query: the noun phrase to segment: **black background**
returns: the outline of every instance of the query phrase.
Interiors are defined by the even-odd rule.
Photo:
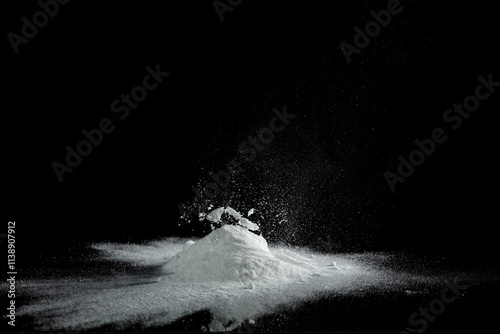
[[[293,241],[317,247],[317,238],[333,233],[348,250],[408,250],[430,255],[447,255],[458,260],[492,260],[496,248],[497,154],[496,135],[497,90],[457,131],[446,130],[450,138],[392,194],[382,175],[387,170],[396,171],[398,154],[406,156],[414,149],[413,140],[427,138],[434,128],[443,126],[442,116],[445,110],[474,92],[478,76],[491,74],[498,82],[498,26],[494,8],[481,2],[437,4],[402,1],[404,10],[348,64],[338,46],[343,41],[353,44],[354,26],[363,27],[371,18],[368,12],[385,8],[385,1],[344,1],[286,2],[244,1],[220,21],[210,1],[88,3],[75,1],[61,7],[59,13],[15,54],[8,40],[4,37],[4,151],[4,219],[16,220],[19,251],[28,252],[37,247],[65,246],[69,242],[106,240],[131,241],[175,235],[201,234],[198,227],[180,225],[178,205],[193,199],[192,187],[211,170],[220,169],[220,161],[229,161],[241,141],[269,123],[271,109],[287,106],[289,111],[299,115],[284,136],[271,144],[288,151],[287,140],[304,139],[292,145],[297,150],[316,147],[335,170],[345,170],[338,184],[325,178],[325,192],[313,221],[305,221],[313,232]],[[63,162],[66,144],[74,147],[82,139],[81,130],[93,128],[105,117],[112,118],[117,128],[59,184],[50,164],[55,160]],[[146,66],[158,65],[171,74],[122,122],[109,110],[112,101],[142,82]],[[30,17],[40,8],[34,0],[3,10],[4,33],[20,33],[22,16]],[[337,221],[332,226],[331,213],[336,210]],[[339,191],[348,194],[337,201]]]

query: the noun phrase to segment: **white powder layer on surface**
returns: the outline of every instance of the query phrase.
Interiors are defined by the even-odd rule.
[[[125,244],[103,243],[92,246],[112,263],[120,262],[135,267],[134,271],[123,271],[110,267],[110,273],[95,274],[89,278],[73,274],[68,278],[19,280],[19,290],[30,302],[17,308],[16,316],[31,318],[35,331],[52,331],[99,330],[104,326],[109,329],[116,330],[135,328],[147,329],[169,324],[181,318],[202,310],[209,310],[213,317],[208,329],[217,331],[233,329],[246,320],[259,318],[283,308],[330,295],[361,294],[388,291],[404,294],[408,291],[418,291],[458,276],[455,272],[441,276],[416,275],[385,268],[379,264],[395,261],[393,256],[369,253],[357,254],[319,254],[304,248],[287,248],[269,247],[264,239],[240,226],[226,225],[200,240],[189,241],[185,239],[170,238],[145,244]]]

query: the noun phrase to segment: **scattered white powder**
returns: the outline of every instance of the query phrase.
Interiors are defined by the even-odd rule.
[[[213,317],[208,327],[211,331],[225,331],[234,329],[248,319],[257,319],[287,305],[295,305],[327,295],[352,294],[386,290],[408,294],[420,290],[423,284],[435,284],[444,278],[415,275],[382,268],[380,263],[386,263],[388,255],[367,253],[361,254],[339,254],[331,255],[314,253],[304,248],[281,248],[269,247],[265,239],[248,230],[257,226],[231,208],[216,208],[205,217],[212,222],[219,222],[222,214],[227,212],[239,221],[240,225],[225,225],[197,241],[175,238],[170,238],[141,245],[104,243],[92,246],[113,261],[127,262],[140,270],[132,272],[109,276],[96,274],[94,278],[83,278],[76,276],[70,278],[34,279],[20,282],[21,289],[31,302],[20,306],[16,315],[34,318],[34,329],[38,331],[61,331],[98,329],[102,326],[109,326],[115,330],[161,326],[201,310],[210,310]]]
[[[265,247],[257,241],[251,252],[262,256],[249,259],[250,267],[255,266],[254,275],[243,265],[243,280],[213,281],[203,280],[203,276],[196,278],[198,282],[181,282],[174,279],[175,274],[167,275],[164,270],[169,259],[182,252],[186,254],[205,239],[189,242],[185,239],[168,238],[143,244],[100,243],[92,246],[113,262],[126,262],[139,270],[109,275],[96,273],[92,278],[75,275],[67,278],[31,279],[20,281],[20,289],[30,302],[19,306],[16,316],[33,318],[33,331],[67,331],[102,330],[100,326],[107,326],[112,330],[146,329],[165,325],[201,310],[210,310],[213,316],[211,323],[204,326],[213,331],[225,331],[234,329],[248,319],[260,319],[285,307],[331,295],[364,294],[370,291],[377,294],[387,291],[406,295],[408,291],[419,291],[432,285],[458,277],[465,283],[476,284],[481,280],[477,274],[468,280],[455,272],[445,273],[431,277],[390,270],[380,265],[388,262],[388,255],[371,253],[355,254],[325,254],[315,253],[305,248],[285,248]],[[228,225],[215,235],[224,234],[231,240],[237,236],[247,236],[254,240],[251,232],[240,233],[244,228]],[[407,265],[405,258],[390,256],[394,260]],[[243,245],[253,245],[248,240],[244,240]],[[242,284],[246,277],[250,283]],[[288,269],[292,276],[285,276]],[[332,317],[336,316],[332,309]]]

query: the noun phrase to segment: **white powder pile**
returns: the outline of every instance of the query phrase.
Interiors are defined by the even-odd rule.
[[[215,222],[219,221],[223,212],[227,212],[237,219],[241,226],[225,225],[215,230],[207,236],[196,242],[189,241],[185,244],[184,249],[167,262],[164,268],[168,275],[166,279],[170,281],[197,282],[241,282],[245,287],[253,289],[258,282],[282,280],[286,278],[295,278],[308,275],[315,272],[314,267],[310,265],[308,260],[292,252],[271,252],[265,239],[249,231],[258,229],[257,225],[244,218],[234,210],[230,208],[218,208],[207,215],[207,219]]]
[[[368,292],[378,294],[388,291],[404,294],[406,290],[415,291],[429,289],[430,285],[457,277],[456,273],[433,277],[397,272],[382,268],[380,264],[389,262],[387,255],[370,253],[356,254],[318,254],[304,248],[281,249],[271,246],[267,248],[249,241],[259,237],[239,226],[226,226],[206,237],[192,243],[176,238],[169,238],[142,244],[125,244],[105,243],[93,245],[108,259],[133,265],[137,270],[109,275],[97,272],[92,278],[73,275],[67,278],[31,279],[20,281],[20,289],[30,302],[20,306],[16,315],[24,322],[33,321],[33,331],[103,331],[105,326],[106,330],[121,330],[134,331],[163,326],[200,311],[209,310],[212,315],[210,322],[204,325],[205,330],[220,331],[234,330],[239,324],[278,312],[284,308],[299,306],[306,301],[313,301],[324,296],[363,295]],[[247,251],[252,255],[247,263],[242,256],[225,254],[219,257],[232,259],[227,267],[220,259],[221,268],[217,274],[208,265],[218,265],[214,259],[219,252],[213,252],[213,257],[205,257],[207,265],[204,270],[200,260],[190,263],[181,259],[185,254],[187,259],[196,248],[202,249],[219,234],[220,249]],[[255,285],[255,289],[249,289],[241,282],[251,275],[246,263],[254,269],[256,279],[247,279]],[[170,267],[178,263],[177,272],[165,276],[166,260]],[[243,280],[228,277],[228,272],[236,268],[243,276]],[[395,262],[406,263],[404,258],[390,256]],[[180,253],[179,260],[168,262],[174,255]],[[186,282],[174,280],[175,276],[182,280],[183,275]],[[236,237],[246,236],[243,243]],[[226,281],[214,281],[215,278],[229,279]],[[335,311],[331,310],[331,316],[336,317]],[[193,270],[201,274],[188,274]],[[188,248],[183,254],[183,246]],[[187,279],[198,280],[191,283]],[[475,277],[471,284],[479,279]]]
[[[227,213],[237,220],[238,225],[223,225],[202,239],[191,241],[185,239],[169,238],[142,244],[125,244],[103,243],[92,246],[113,263],[117,261],[134,266],[135,271],[100,275],[98,270],[93,278],[74,275],[69,278],[33,279],[20,282],[20,290],[29,297],[30,303],[19,307],[16,316],[32,319],[35,331],[103,330],[104,326],[113,330],[157,328],[202,310],[210,310],[212,320],[203,327],[213,331],[230,331],[246,321],[277,312],[281,309],[326,296],[389,292],[416,291],[441,279],[391,270],[382,267],[380,263],[388,263],[387,255],[366,253],[360,254],[317,254],[305,248],[285,248],[269,247],[265,239],[251,232],[260,228],[231,208],[219,208],[206,215],[209,220],[218,226],[223,213]]]

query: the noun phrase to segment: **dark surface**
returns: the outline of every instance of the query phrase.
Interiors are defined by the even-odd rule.
[[[193,200],[192,188],[207,180],[209,171],[219,171],[236,153],[239,143],[269,123],[272,108],[286,107],[298,117],[237,179],[245,198],[234,201],[235,192],[213,202],[214,206],[233,204],[243,211],[256,206],[263,193],[273,200],[273,206],[261,208],[266,217],[257,218],[266,237],[320,249],[328,236],[344,251],[383,250],[409,250],[421,255],[446,256],[456,263],[488,263],[496,260],[498,235],[495,231],[498,180],[496,152],[498,97],[495,92],[458,130],[449,133],[449,139],[392,194],[382,175],[387,170],[396,171],[400,154],[407,156],[414,148],[413,140],[426,138],[433,129],[443,125],[442,116],[445,110],[474,92],[478,76],[493,73],[494,80],[500,80],[496,11],[489,2],[431,4],[418,1],[401,1],[404,10],[348,64],[338,46],[342,42],[352,43],[355,26],[362,27],[372,19],[368,12],[385,8],[385,1],[325,2],[245,1],[220,21],[210,1],[190,2],[118,2],[105,4],[74,2],[61,6],[59,13],[15,55],[7,37],[4,41],[4,180],[4,221],[16,219],[18,255],[42,252],[60,254],[74,243],[104,240],[135,241],[174,235],[203,235],[207,228],[199,223],[185,224],[179,217],[178,205]],[[81,130],[95,128],[103,117],[112,118],[117,128],[59,184],[50,163],[64,160],[66,144],[74,147],[82,138]],[[141,82],[147,66],[159,65],[171,75],[121,122],[109,109],[112,101]],[[10,32],[20,33],[22,16],[30,17],[40,8],[35,1],[23,1],[3,9],[4,37]],[[275,217],[284,207],[289,219],[286,226],[278,226]],[[283,230],[294,230],[296,234],[284,236]]]

